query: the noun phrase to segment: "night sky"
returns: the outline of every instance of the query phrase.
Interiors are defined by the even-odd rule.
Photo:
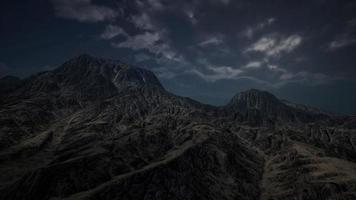
[[[356,1],[334,0],[271,0],[267,1],[253,0],[99,0],[1,0],[0,8],[0,76],[15,75],[23,78],[35,73],[56,68],[65,61],[80,54],[85,53],[95,56],[120,60],[129,64],[149,69],[155,72],[167,90],[179,95],[187,96],[205,103],[220,105],[227,103],[229,99],[239,91],[254,88],[270,91],[280,98],[340,113],[356,114]]]

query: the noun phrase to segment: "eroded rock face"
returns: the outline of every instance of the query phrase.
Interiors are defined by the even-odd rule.
[[[166,91],[152,72],[143,69],[130,67],[118,61],[100,59],[87,55],[82,55],[67,62],[55,70],[41,73],[24,80],[11,81],[17,86],[0,93],[3,97],[0,112],[0,199],[101,199],[105,200],[120,199],[222,199],[270,200],[295,199],[301,200],[355,199],[356,185],[355,119],[347,116],[336,116],[282,101],[268,93],[256,90],[250,90],[235,96],[227,106],[217,107],[201,104],[188,98],[176,96]]]

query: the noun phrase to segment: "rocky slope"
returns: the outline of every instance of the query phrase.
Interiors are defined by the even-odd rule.
[[[205,105],[190,99],[174,95],[166,91],[152,72],[129,66],[119,61],[99,59],[88,55],[82,55],[68,61],[55,70],[41,73],[24,80],[9,78],[0,81],[1,96],[0,119],[0,199],[101,199],[105,200],[120,199],[230,199],[263,200],[305,199],[318,200],[337,199],[350,200],[356,198],[356,139],[355,118],[347,116],[337,116],[282,101],[267,92],[251,90],[236,95],[227,106],[219,107]]]

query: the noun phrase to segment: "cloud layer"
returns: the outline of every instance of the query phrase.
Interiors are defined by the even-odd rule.
[[[243,11],[264,8],[269,4],[259,3],[248,3],[244,1],[216,0],[202,1],[198,0],[173,2],[162,0],[136,0],[129,3],[124,1],[119,3],[117,8],[89,0],[52,0],[57,16],[82,22],[103,22],[105,26],[99,37],[118,49],[127,49],[142,56],[137,56],[136,62],[149,64],[167,76],[162,77],[168,79],[187,74],[192,74],[206,81],[213,81],[233,79],[248,76],[262,81],[266,81],[274,85],[301,80],[303,77],[319,83],[321,79],[328,79],[328,73],[322,70],[322,66],[313,66],[316,62],[311,59],[311,54],[326,46],[326,50],[323,54],[352,46],[356,43],[354,35],[354,17],[345,23],[344,33],[334,33],[334,37],[319,44],[319,46],[308,47],[318,35],[306,27],[301,26],[297,29],[291,29],[293,20],[277,12],[265,13],[261,12],[256,18]],[[304,8],[295,7],[302,13]],[[303,54],[303,52],[313,52],[308,55]],[[329,59],[329,55],[324,55]]]
[[[93,4],[92,4],[91,0],[52,0],[53,5],[57,16],[68,19],[74,19],[80,22],[100,22],[114,19],[117,15],[117,11],[116,13],[114,9],[104,6],[101,6]]]
[[[284,53],[288,53],[292,51],[300,45],[302,41],[302,37],[296,34],[286,37],[278,36],[275,35],[263,37],[249,47],[247,48],[245,52],[251,52],[249,51],[255,52],[259,52],[263,53],[268,56],[279,56]]]

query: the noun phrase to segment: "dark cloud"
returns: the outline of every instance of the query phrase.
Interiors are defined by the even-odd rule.
[[[241,34],[243,36],[247,37],[249,39],[253,38],[253,36],[257,33],[261,31],[267,27],[272,25],[276,20],[276,18],[272,17],[267,19],[266,20],[255,25],[248,26]]]
[[[112,25],[107,25],[105,29],[100,36],[101,38],[106,40],[110,40],[116,37],[121,35],[127,37],[128,35],[120,26]]]
[[[39,63],[38,66],[55,65],[49,61],[50,56],[48,52],[62,52],[60,58],[52,57],[58,64],[66,58],[81,52],[93,53],[100,56],[116,58],[153,70],[169,89],[180,94],[191,96],[206,102],[222,102],[239,90],[255,87],[276,92],[299,86],[301,91],[333,84],[343,88],[346,84],[337,84],[343,80],[353,85],[356,78],[355,56],[356,48],[356,5],[355,1],[317,0],[286,1],[280,0],[267,1],[251,0],[183,0],[179,1],[161,0],[52,0],[48,3],[43,0],[33,1],[33,7],[41,7],[54,13],[44,14],[43,19],[47,19],[54,24],[48,27],[38,25],[29,33],[30,37],[14,42],[5,41],[8,47],[2,51],[3,55],[11,55],[0,60],[17,67],[16,60],[18,54],[34,57],[44,54],[48,58],[47,63]],[[26,72],[31,72],[30,67],[27,67]],[[36,41],[42,45],[36,44],[29,41]],[[16,23],[15,19],[7,25]],[[5,30],[3,34],[12,35]],[[24,43],[27,48],[20,48]],[[26,59],[21,64],[24,68]]]
[[[99,22],[114,19],[118,14],[115,10],[106,6],[101,6],[93,4],[91,0],[51,0],[52,2],[57,16],[69,19],[73,19],[77,20],[81,22]]]
[[[333,51],[342,48],[350,46],[356,44],[356,38],[350,37],[352,36],[344,35],[340,35],[342,36],[337,36],[335,40],[330,42],[328,46],[328,50]]]

